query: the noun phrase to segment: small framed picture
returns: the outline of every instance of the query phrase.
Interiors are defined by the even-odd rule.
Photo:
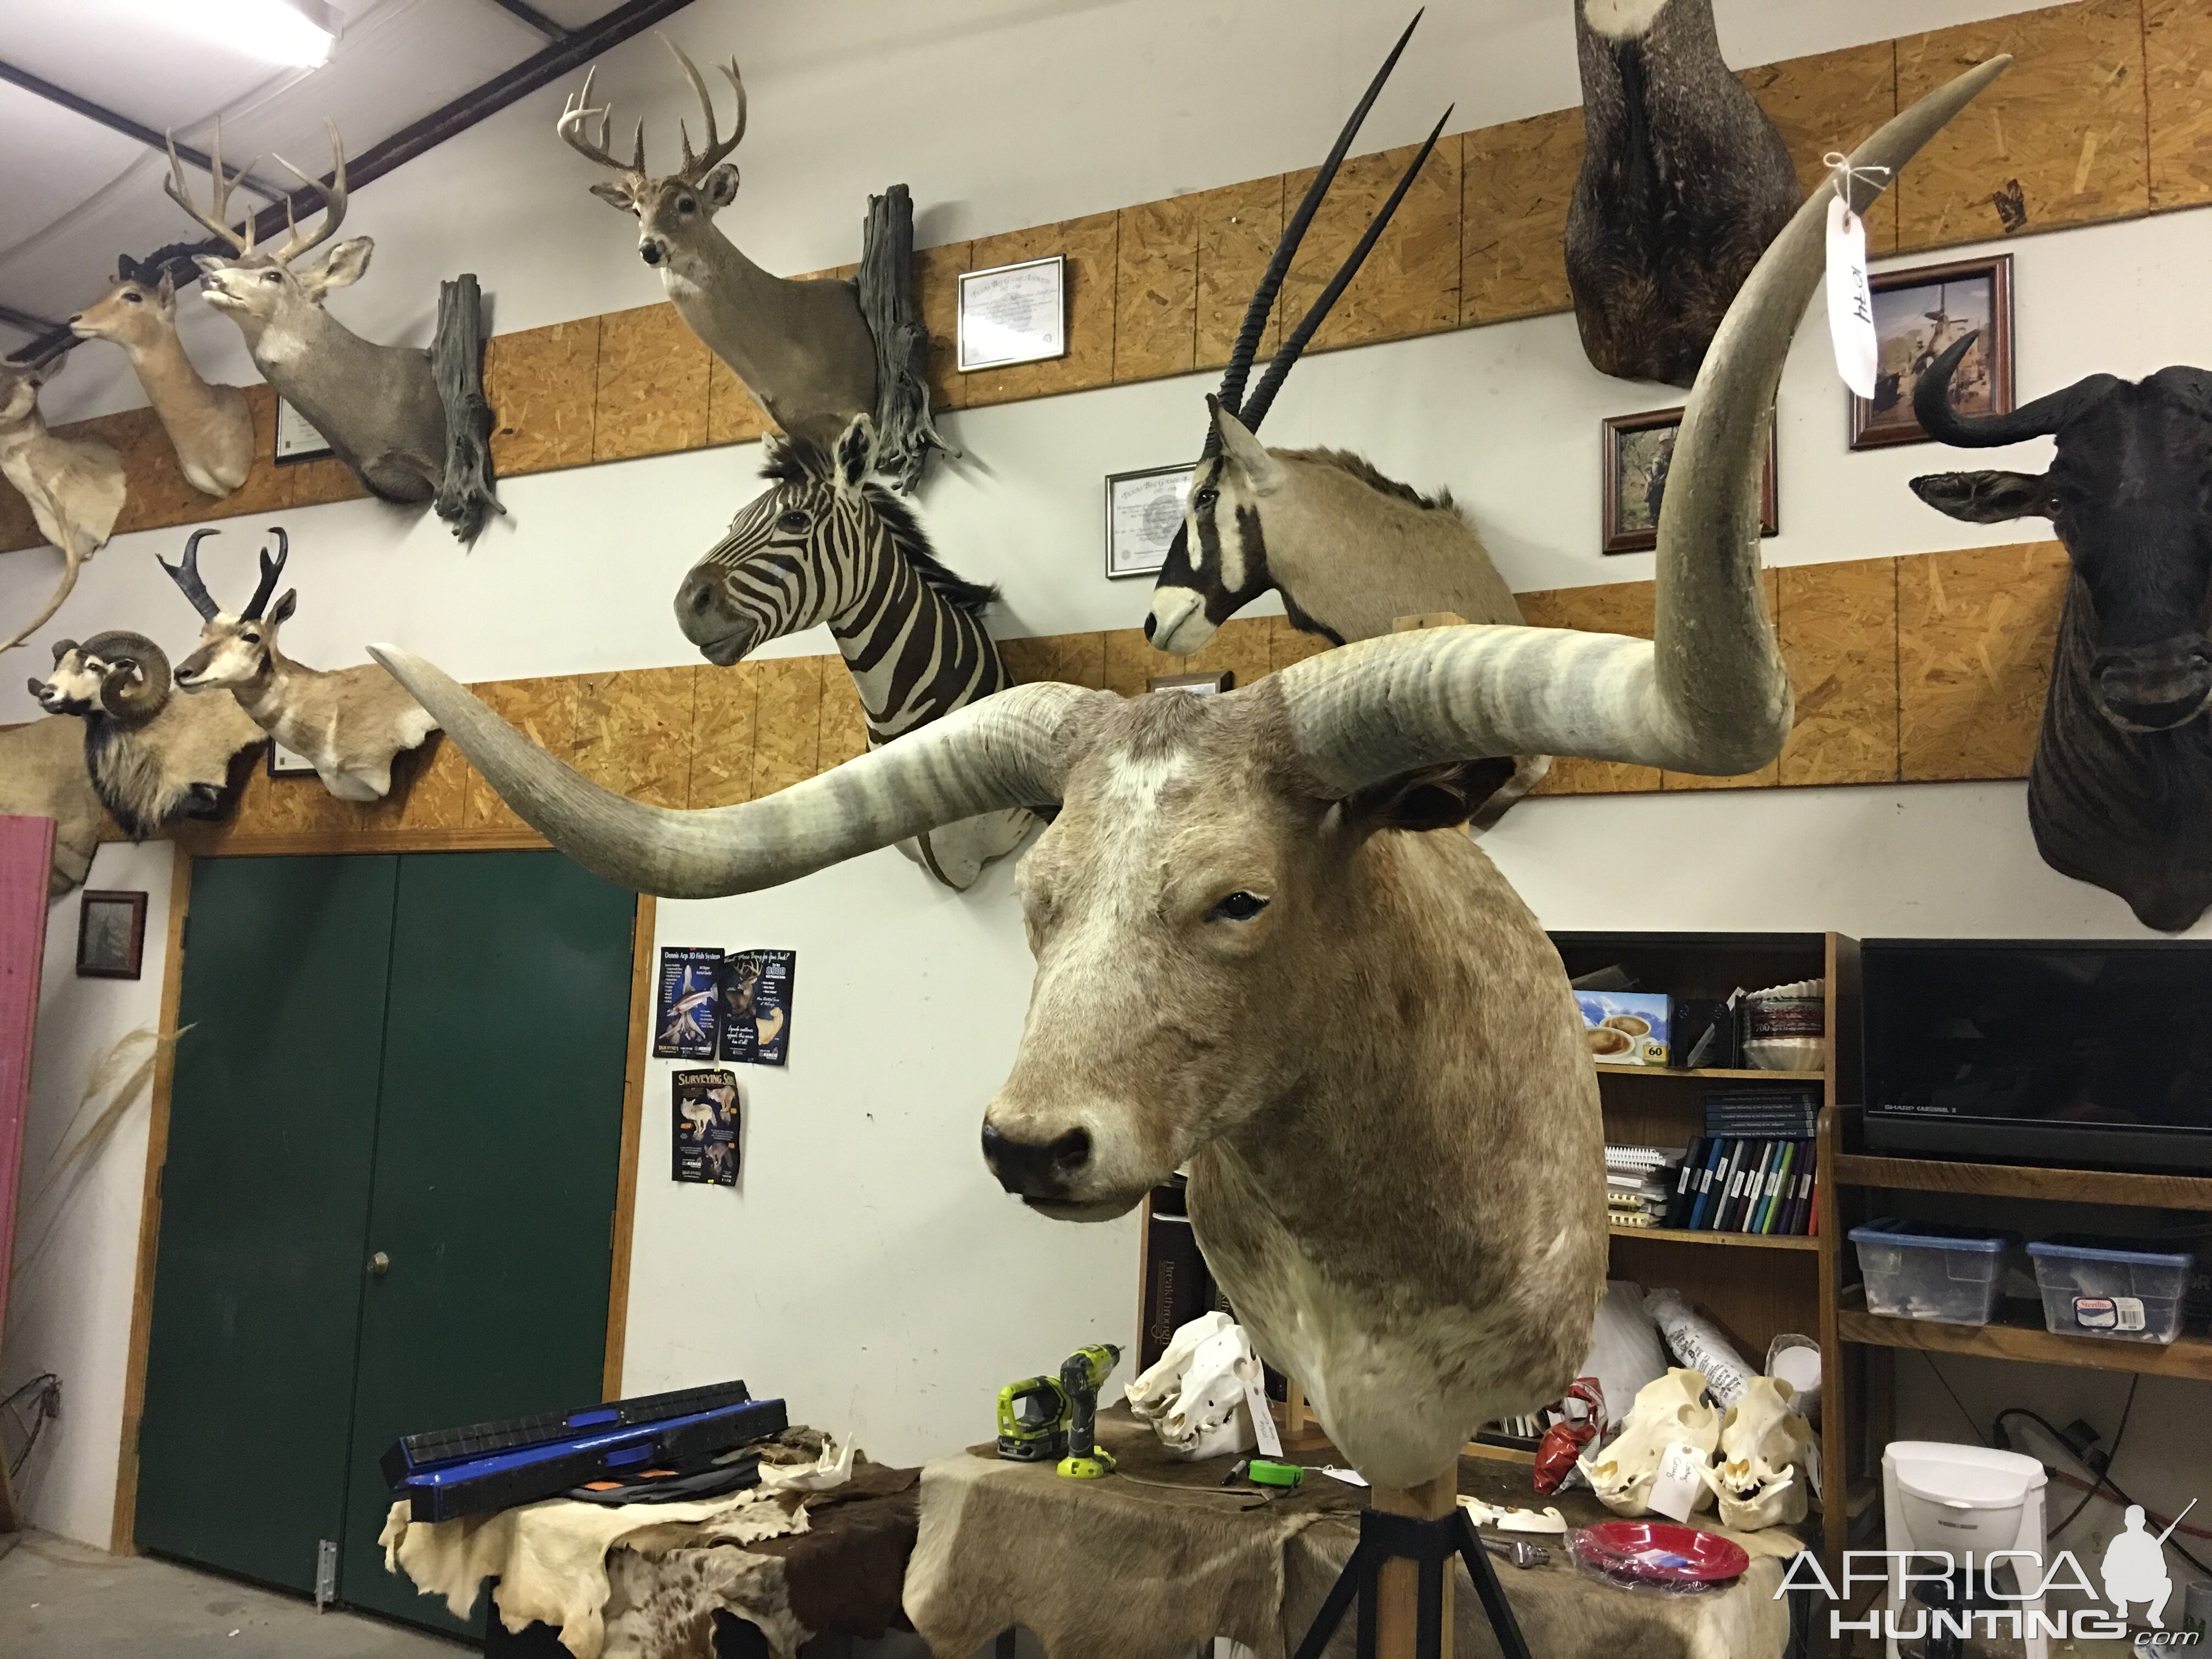
[[[302,462],[328,457],[335,453],[331,445],[303,414],[282,397],[277,400],[274,445],[274,459],[279,464]]]
[[[267,746],[266,771],[271,779],[297,776],[316,776],[316,769],[312,762],[279,744],[271,738]]]
[[[1217,694],[1232,690],[1234,686],[1234,671],[1222,671],[1216,672],[1194,672],[1148,677],[1146,688],[1148,692],[1177,691],[1202,695]]]
[[[1107,476],[1105,482],[1106,521],[1106,574],[1109,580],[1154,575],[1161,569],[1175,535],[1183,524],[1184,510],[1194,466],[1180,465]]]
[[[1951,378],[1951,405],[1963,414],[1983,416],[2011,412],[2014,407],[2014,356],[2010,254],[1987,258],[1875,274],[1869,280],[1878,343],[1876,393],[1871,401],[1851,395],[1850,447],[1856,450],[1931,441],[1913,415],[1913,397],[1920,375],[1946,349],[1970,331],[1978,335]]]
[[[1065,255],[1054,256],[963,274],[958,277],[957,368],[963,373],[1061,357],[1066,352]]]
[[[1609,555],[1653,550],[1667,477],[1685,409],[1679,407],[1607,418],[1602,423],[1601,552]],[[1769,447],[1762,478],[1760,532],[1763,538],[1778,535],[1776,439],[1770,425]]]
[[[145,891],[88,890],[82,893],[76,961],[77,976],[134,980],[140,979],[149,895]]]

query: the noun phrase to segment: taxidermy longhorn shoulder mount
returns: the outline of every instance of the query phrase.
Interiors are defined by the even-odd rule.
[[[521,817],[601,876],[641,890],[691,898],[763,890],[980,812],[1057,808],[1017,872],[1036,975],[1013,1071],[982,1116],[983,1156],[1001,1185],[1048,1218],[1098,1221],[1123,1214],[1186,1162],[1195,1237],[1262,1358],[1303,1384],[1332,1441],[1376,1486],[1411,1489],[1451,1468],[1471,1430],[1559,1397],[1584,1359],[1606,1267],[1603,1140],[1596,1085],[1565,970],[1540,924],[1474,841],[1454,830],[1470,810],[1448,775],[1470,760],[1553,752],[1727,776],[1778,755],[1792,723],[1791,690],[1762,601],[1758,487],[1773,398],[1794,333],[1824,270],[1826,202],[1804,205],[1735,299],[1689,397],[1658,529],[1655,640],[1516,626],[1443,627],[1347,644],[1221,696],[1131,698],[1056,684],[1015,686],[785,791],[720,810],[672,811],[622,799],[551,757],[431,665],[393,646],[373,647]],[[1851,159],[1859,168],[1901,166],[2005,65],[1999,58],[1957,78],[1886,124]]]
[[[228,197],[252,165],[233,175],[223,168],[219,128],[212,145],[212,202],[204,211],[192,200],[173,142],[165,191],[185,212],[235,251],[232,256],[197,255],[208,301],[238,324],[254,363],[274,389],[312,423],[367,489],[381,499],[403,503],[430,501],[463,543],[473,542],[489,514],[502,511],[494,495],[488,440],[492,416],[482,390],[481,301],[475,276],[469,273],[441,286],[435,343],[430,351],[366,342],[326,313],[328,294],[358,281],[368,270],[374,242],[361,236],[337,244],[320,264],[301,268],[295,263],[338,229],[348,204],[344,154],[336,125],[329,125],[334,172],[329,182],[312,179],[280,156],[277,161],[320,198],[322,221],[313,231],[301,232],[287,198],[288,240],[273,253],[258,250],[252,215],[238,228],[228,224]]]
[[[1156,648],[1182,657],[1201,649],[1231,615],[1269,590],[1279,592],[1292,625],[1338,644],[1387,635],[1398,617],[1447,611],[1472,623],[1521,623],[1522,615],[1474,529],[1444,491],[1432,497],[1386,477],[1359,456],[1343,450],[1266,448],[1255,435],[1294,363],[1378,240],[1435,144],[1442,119],[1336,274],[1283,342],[1249,400],[1243,392],[1262,333],[1302,240],[1369,111],[1421,19],[1417,14],[1365,91],[1291,217],[1251,299],[1218,391],[1208,398],[1209,422],[1180,526],[1158,578],[1144,631]],[[1486,828],[1545,775],[1548,757],[1517,757],[1510,770],[1490,765],[1475,824]]]
[[[1936,510],[1972,524],[2047,518],[2072,563],[2027,793],[2030,823],[2040,855],[2054,870],[2118,894],[2147,927],[2173,933],[2190,928],[2212,904],[2212,641],[2207,638],[2208,579],[2212,579],[2212,370],[2171,366],[2134,383],[2100,373],[2003,415],[1967,416],[1952,407],[1951,380],[1978,337],[1956,340],[1917,380],[1913,412],[1930,435],[1960,447],[2001,447],[2047,435],[2057,440],[2053,463],[2042,475],[1987,470],[1915,477],[1911,489]]]
[[[1780,133],[1723,60],[1710,0],[1574,0],[1586,148],[1566,223],[1565,263],[1578,328],[1589,362],[1607,375],[1690,386],[1723,315],[1762,252],[1790,221],[1802,195]]]
[[[932,447],[956,453],[931,423],[927,376],[927,337],[913,295],[912,199],[902,184],[870,199],[857,283],[838,278],[780,279],[751,261],[715,228],[713,217],[737,197],[740,170],[726,160],[745,135],[749,101],[736,62],[715,66],[737,94],[733,131],[720,137],[712,94],[692,59],[664,36],[702,106],[706,148],[696,155],[680,124],[683,163],[676,173],[654,177],[647,171],[643,120],[636,124],[632,157],[624,163],[610,152],[612,107],[591,105],[593,71],[564,109],[556,131],[570,148],[617,175],[591,189],[594,195],[638,218],[641,258],[661,274],[665,291],[688,326],[736,374],[779,428],[829,451],[858,415],[872,415],[878,427],[880,469],[903,491],[915,487]]]
[[[767,438],[765,475],[772,487],[738,511],[725,537],[684,575],[674,604],[679,627],[711,664],[732,665],[767,641],[827,623],[848,666],[866,714],[871,749],[1009,687],[1012,680],[981,618],[998,590],[963,580],[939,562],[910,507],[875,478],[876,439],[872,421],[861,415],[852,421],[830,452],[800,439]],[[946,885],[964,891],[988,863],[1012,850],[1034,823],[1029,812],[998,812],[935,830],[900,845]]]
[[[40,533],[64,555],[64,567],[60,581],[45,608],[0,646],[2,651],[19,644],[53,616],[73,589],[83,562],[106,543],[125,501],[126,485],[123,463],[114,448],[94,438],[58,438],[49,432],[37,403],[39,392],[54,371],[48,362],[26,367],[0,362],[0,473],[27,501]]]
[[[100,801],[135,842],[180,819],[217,819],[227,806],[228,769],[233,756],[263,741],[262,733],[234,708],[173,696],[171,665],[162,650],[143,635],[110,630],[85,640],[56,641],[53,672],[46,682],[30,681],[32,690],[47,713],[82,717],[82,763]]]
[[[157,268],[141,266],[125,256],[120,262],[118,277],[98,301],[67,319],[77,338],[110,341],[124,349],[176,453],[185,478],[194,489],[215,498],[228,495],[246,482],[255,454],[252,417],[244,393],[235,386],[207,384],[187,356],[177,332],[174,274],[165,263]]]
[[[289,539],[282,527],[270,527],[277,551],[260,554],[260,579],[251,601],[238,614],[222,611],[208,592],[196,567],[199,544],[216,530],[196,530],[176,566],[158,562],[204,619],[199,647],[175,665],[175,684],[187,693],[224,689],[257,727],[312,763],[330,794],[344,800],[381,799],[389,791],[393,756],[422,744],[438,724],[384,669],[372,663],[331,672],[312,669],[282,654],[277,631],[295,610],[296,590],[287,590],[270,609],[269,602],[289,558]]]
[[[55,821],[55,839],[48,888],[49,900],[61,896],[84,881],[105,825],[106,811],[85,765],[85,721],[75,716],[49,715],[0,732],[0,814],[50,817]],[[34,696],[41,683],[32,678]]]

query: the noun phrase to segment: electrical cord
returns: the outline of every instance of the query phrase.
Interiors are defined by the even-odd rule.
[[[2094,1500],[2108,1490],[2123,1505],[2144,1508],[2147,1516],[2151,1512],[2110,1476],[2110,1467],[2116,1462],[2142,1377],[2139,1372],[2133,1376],[2121,1419],[2101,1469],[2073,1447],[2063,1434],[2037,1413],[2027,1407],[2008,1407],[1999,1413],[1995,1422],[2001,1426],[2006,1419],[2017,1416],[2037,1424],[2075,1459],[2091,1478],[2087,1492],[2064,1519],[2050,1530],[2050,1536],[2057,1536],[2074,1522]],[[2178,1535],[2169,1534],[2165,1543],[2198,1572],[2212,1576],[2212,1570],[2178,1540]]]

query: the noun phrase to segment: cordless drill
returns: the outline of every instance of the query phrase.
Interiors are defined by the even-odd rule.
[[[1117,1364],[1121,1350],[1117,1345],[1100,1344],[1083,1347],[1069,1356],[1060,1370],[1060,1383],[1070,1403],[1071,1413],[1067,1455],[1057,1465],[1060,1476],[1085,1480],[1102,1478],[1115,1468],[1115,1459],[1096,1443],[1095,1423],[1098,1390]]]

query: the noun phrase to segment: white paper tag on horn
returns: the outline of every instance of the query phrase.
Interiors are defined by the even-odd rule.
[[[1267,1458],[1280,1459],[1285,1453],[1261,1381],[1256,1375],[1247,1375],[1243,1379],[1247,1408],[1253,1425],[1257,1449]],[[1260,1370],[1255,1360],[1251,1364],[1251,1370],[1255,1373]]]
[[[1668,1445],[1646,1504],[1649,1510],[1679,1522],[1686,1522],[1705,1490],[1701,1472],[1711,1458],[1688,1443],[1678,1441]]]
[[[1875,393],[1879,352],[1866,267],[1864,220],[1852,211],[1840,193],[1829,202],[1826,226],[1826,293],[1830,330],[1838,374],[1856,396],[1871,400]]]

